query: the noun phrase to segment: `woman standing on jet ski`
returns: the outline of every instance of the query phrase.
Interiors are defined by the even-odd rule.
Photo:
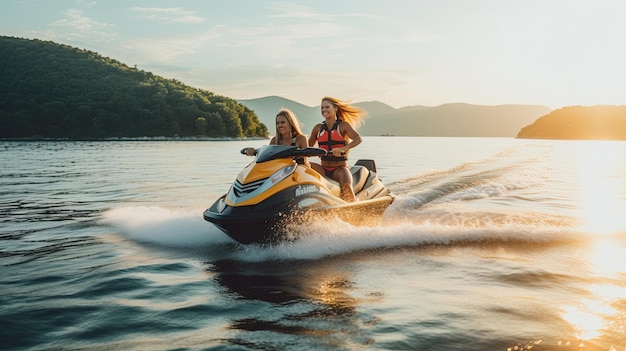
[[[307,139],[305,134],[301,130],[299,121],[294,113],[290,110],[286,108],[282,108],[275,117],[276,128],[276,132],[270,141],[269,145],[276,145],[295,146],[299,148],[307,148]],[[250,147],[245,150],[248,156],[252,156],[256,154],[256,149]],[[295,160],[302,164],[306,164],[309,162],[303,157]]]
[[[347,156],[350,149],[355,147],[362,142],[361,136],[356,130],[361,124],[367,115],[366,111],[342,101],[332,97],[323,97],[321,105],[321,114],[325,121],[314,126],[308,140],[308,145],[311,147],[317,143],[319,147],[327,150],[328,154],[325,156],[321,156],[321,165],[316,163],[311,163],[312,168],[324,175],[339,182],[341,187],[341,196],[345,201],[352,202],[356,199],[352,185],[353,179],[348,167]]]

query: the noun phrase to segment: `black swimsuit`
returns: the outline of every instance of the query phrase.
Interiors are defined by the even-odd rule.
[[[304,165],[305,163],[303,155],[298,157],[294,158],[295,162],[299,164]],[[291,146],[296,146],[296,142],[297,136],[293,136]]]

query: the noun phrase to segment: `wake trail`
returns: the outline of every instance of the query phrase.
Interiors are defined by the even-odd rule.
[[[380,225],[369,227],[353,226],[337,219],[319,220],[311,224],[295,226],[295,233],[300,234],[297,240],[273,245],[242,245],[235,242],[202,218],[202,208],[172,209],[155,206],[122,207],[107,211],[104,215],[103,223],[114,227],[132,240],[176,247],[220,246],[229,245],[230,251],[225,254],[232,259],[244,261],[289,260],[310,260],[362,250],[372,250],[406,246],[435,245],[454,245],[479,242],[546,243],[564,240],[580,233],[573,218],[531,209],[520,209],[516,206],[526,198],[516,191],[525,190],[540,191],[550,170],[541,157],[546,148],[539,147],[532,149],[509,149],[482,161],[462,164],[451,169],[427,173],[397,181],[388,186],[398,197],[385,213]],[[496,199],[505,205],[488,203]]]
[[[397,202],[401,204],[403,208],[415,209],[423,206],[475,200],[500,196],[519,190],[543,187],[550,172],[550,167],[544,161],[545,147],[531,148],[530,151],[528,146],[508,149],[482,161],[464,163],[449,169],[430,172],[396,181],[388,185],[392,192],[398,196]]]

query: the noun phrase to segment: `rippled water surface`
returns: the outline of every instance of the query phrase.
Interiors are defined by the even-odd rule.
[[[497,138],[434,138],[366,137],[350,157],[376,159],[380,176],[397,196],[378,227],[354,227],[339,221],[310,226],[296,242],[268,247],[238,245],[202,218],[202,211],[227,190],[236,173],[251,160],[239,154],[241,147],[262,145],[264,141],[160,142],[0,142],[0,342],[5,350],[592,350],[626,350],[626,142],[521,140]]]

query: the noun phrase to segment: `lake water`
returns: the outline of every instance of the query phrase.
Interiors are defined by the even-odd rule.
[[[201,217],[203,210],[227,190],[236,173],[251,160],[238,152],[243,146],[259,146],[267,141],[181,142],[0,142],[0,344],[3,350],[530,350],[626,350],[626,142],[522,140],[503,138],[366,137],[350,158],[375,158],[381,178],[397,196],[378,227],[353,227],[341,222],[312,227],[296,242],[268,247],[238,245]]]

